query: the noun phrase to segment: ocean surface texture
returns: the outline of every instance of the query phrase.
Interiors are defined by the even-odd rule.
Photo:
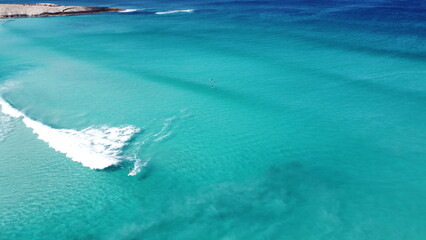
[[[0,20],[0,240],[101,239],[121,240],[134,239],[265,239],[312,240],[425,240],[426,233],[426,1],[371,0],[367,1],[337,0],[312,1],[304,0],[129,0],[57,0],[57,4],[104,6],[130,9],[124,12],[75,16]]]

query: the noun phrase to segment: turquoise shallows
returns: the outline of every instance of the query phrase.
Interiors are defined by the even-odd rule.
[[[425,5],[415,1],[410,6],[391,1],[326,1],[319,3],[304,1],[269,1],[169,2],[155,3],[108,1],[109,6],[140,9],[134,12],[61,17],[16,19],[0,22],[0,88],[2,112],[0,116],[0,239],[284,239],[288,240],[353,239],[420,240],[426,237],[426,93]],[[159,15],[154,12],[186,9],[196,10]]]

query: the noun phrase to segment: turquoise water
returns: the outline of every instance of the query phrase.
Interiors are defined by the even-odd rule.
[[[69,4],[103,5],[139,9],[135,12],[47,18],[16,19],[0,23],[0,157],[0,239],[342,239],[424,239],[426,235],[426,123],[426,91],[425,4],[414,1],[411,5],[390,1],[328,1],[322,2],[296,1],[146,2],[130,1],[125,4],[114,0],[102,3],[65,2]],[[193,12],[162,14],[154,13],[194,8]]]

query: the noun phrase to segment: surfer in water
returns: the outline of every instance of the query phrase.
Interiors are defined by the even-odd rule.
[[[131,169],[129,166],[130,173],[129,171],[128,176],[132,176],[136,175],[136,171],[135,170],[137,169]]]

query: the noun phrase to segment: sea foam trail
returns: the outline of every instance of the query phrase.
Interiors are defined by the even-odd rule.
[[[156,12],[154,13],[160,15],[165,14],[180,13],[190,13],[194,12],[194,9],[186,9],[184,10],[178,10],[164,11]]]
[[[84,166],[94,169],[103,169],[119,163],[122,159],[121,155],[123,147],[127,145],[132,138],[140,129],[134,126],[114,127],[103,126],[98,128],[92,127],[86,128],[80,131],[71,129],[56,129],[34,120],[28,117],[23,113],[13,107],[7,102],[0,97],[0,105],[3,113],[15,118],[22,118],[23,123],[37,135],[39,139],[44,141],[53,149],[64,154],[72,160],[80,163]]]

